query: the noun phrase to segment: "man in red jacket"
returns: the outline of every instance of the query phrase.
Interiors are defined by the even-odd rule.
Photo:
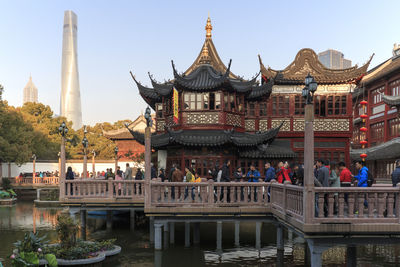
[[[349,169],[347,168],[346,167],[344,162],[340,162],[339,165],[340,173],[340,177],[341,187],[347,187],[351,186],[352,176],[352,175]]]

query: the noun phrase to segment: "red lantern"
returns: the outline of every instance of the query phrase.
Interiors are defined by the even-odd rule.
[[[360,141],[361,146],[362,145],[366,145],[368,142],[365,140],[361,140],[363,141]]]
[[[367,128],[365,127],[361,127],[360,130],[362,132],[367,132]]]
[[[361,113],[360,118],[364,119],[368,118],[368,115],[366,114],[362,114]]]
[[[367,154],[366,153],[362,153],[361,155],[360,153],[360,156],[364,161],[367,156]]]
[[[362,105],[366,105],[369,103],[365,100],[363,100],[359,103]]]

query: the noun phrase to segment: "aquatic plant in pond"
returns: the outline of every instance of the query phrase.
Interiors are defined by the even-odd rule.
[[[16,267],[29,266],[39,266],[39,259],[45,259],[47,262],[49,267],[53,267],[57,266],[57,262],[56,257],[54,254],[44,252],[43,249],[47,241],[43,240],[47,237],[45,236],[39,237],[38,233],[29,232],[25,234],[23,240],[20,240],[13,244],[16,248],[13,253],[10,257],[12,260],[12,266]]]

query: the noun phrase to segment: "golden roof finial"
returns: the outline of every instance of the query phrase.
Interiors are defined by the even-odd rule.
[[[212,34],[211,36],[212,27],[211,22],[209,14],[208,17],[207,22],[205,27],[206,31],[206,38],[211,38]]]
[[[210,60],[208,48],[206,44],[207,43],[204,43],[201,54],[200,63],[203,64],[209,64],[210,62]]]

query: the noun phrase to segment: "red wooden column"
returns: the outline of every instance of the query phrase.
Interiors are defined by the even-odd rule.
[[[390,109],[388,105],[385,105],[384,118],[384,142],[387,142],[389,139],[389,132],[388,119],[388,115],[387,113]],[[387,80],[385,83],[385,87],[384,91],[385,95],[391,95],[389,91],[389,84]]]

